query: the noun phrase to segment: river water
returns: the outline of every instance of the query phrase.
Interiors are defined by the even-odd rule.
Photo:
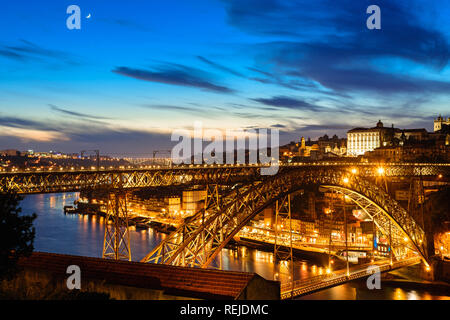
[[[104,218],[95,216],[72,214],[64,215],[63,206],[68,205],[73,205],[73,201],[78,198],[78,193],[64,193],[62,194],[43,194],[26,196],[21,205],[23,214],[37,213],[38,217],[35,221],[36,235],[34,245],[36,251],[41,251],[94,257],[101,257],[104,234]],[[254,272],[267,279],[273,280],[275,275],[280,281],[287,280],[290,276],[290,265],[283,263],[274,264],[272,253],[244,247],[240,247],[236,249],[222,249],[222,268],[226,270]],[[382,299],[395,300],[418,299],[450,299],[450,296],[435,295],[430,292],[390,287],[384,287],[380,290],[370,290],[359,284],[345,284],[304,297],[301,299],[343,299],[347,300],[360,299]],[[137,230],[132,227],[130,231],[130,237],[132,260],[139,261],[165,238],[165,234],[159,233],[151,229],[145,230]],[[294,261],[294,279],[301,279],[320,274],[326,271],[323,267],[307,261]]]

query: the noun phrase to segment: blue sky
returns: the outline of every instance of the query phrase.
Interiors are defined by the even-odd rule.
[[[324,0],[306,1],[246,0],[158,1],[16,1],[2,2],[0,20],[0,149],[10,148],[77,152],[83,149],[98,148],[105,153],[145,153],[171,146],[170,133],[175,129],[193,127],[195,121],[202,121],[204,128],[280,128],[282,142],[288,142],[303,136],[315,138],[326,133],[344,135],[347,130],[357,126],[372,126],[380,119],[386,124],[402,128],[426,128],[432,131],[432,119],[440,113],[449,116],[450,70],[448,63],[450,51],[449,1],[384,1]],[[81,30],[67,30],[66,25],[66,7],[76,3],[81,9]],[[381,30],[367,30],[366,25],[366,7],[376,3],[381,9]]]

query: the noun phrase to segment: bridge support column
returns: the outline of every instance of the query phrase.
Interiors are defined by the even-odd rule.
[[[119,190],[109,193],[109,196],[105,221],[105,230],[102,257],[117,260],[126,260],[131,261],[130,241],[128,224],[127,201],[127,195]]]
[[[208,184],[206,187],[206,194],[203,213],[202,214],[201,224],[204,225],[207,219],[209,214],[207,208],[215,209],[215,210],[219,211],[221,206],[220,203],[221,201],[219,189],[219,185],[215,184]],[[209,248],[203,245],[202,247],[201,254],[203,256],[202,260],[204,264],[208,258]],[[218,232],[219,230],[218,237],[218,242],[222,242],[224,239],[222,224],[222,221],[219,221],[220,226]],[[204,230],[201,235],[201,243],[205,243],[206,235]],[[219,252],[219,264],[218,268],[222,270],[222,256]]]
[[[279,200],[276,201],[275,220],[275,228],[274,251],[274,264],[276,265],[279,260],[289,261],[291,267],[290,274],[292,285],[294,282],[294,270],[292,240],[292,230],[291,207],[291,202],[290,193],[288,195]],[[279,238],[279,234],[282,233],[280,224],[281,220],[281,216],[285,216],[287,220],[289,236],[289,240],[287,242],[283,236],[281,240]]]

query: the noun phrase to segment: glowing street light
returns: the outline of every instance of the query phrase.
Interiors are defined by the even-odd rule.
[[[358,172],[356,168],[353,168],[351,171],[352,174],[357,174],[357,172]]]
[[[349,180],[346,176],[344,179],[343,177],[343,181],[346,185],[349,181]]]
[[[380,175],[384,175],[385,171],[386,170],[382,167],[379,167],[377,170],[378,174]]]

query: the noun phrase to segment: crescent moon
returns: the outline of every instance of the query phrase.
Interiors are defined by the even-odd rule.
[[[91,18],[91,14],[89,12],[88,16],[86,16],[87,19]]]

